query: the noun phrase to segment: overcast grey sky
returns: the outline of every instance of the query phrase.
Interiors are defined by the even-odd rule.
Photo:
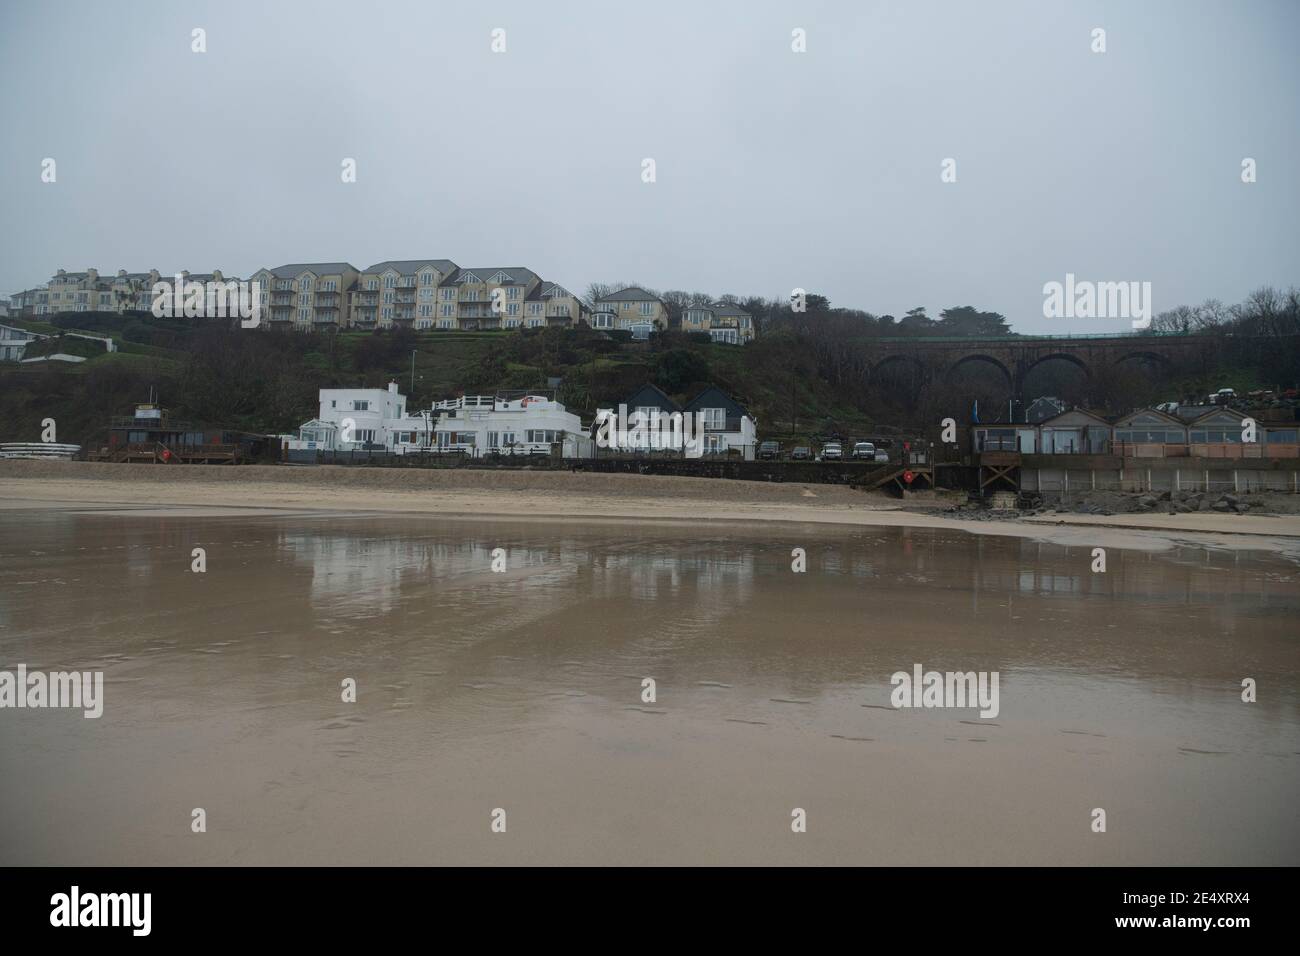
[[[1299,284],[1300,4],[1292,0],[1096,2],[579,2],[572,0],[513,2],[3,2],[0,6],[3,148],[0,152],[0,294],[43,283],[56,269],[223,271],[240,276],[285,262],[447,257],[463,266],[524,265],[580,294],[591,281],[635,280],[656,288],[786,297],[795,286],[877,313],[968,304],[1005,313],[1019,332],[1127,330],[1127,320],[1044,319],[1042,284],[1065,278],[1151,281],[1155,311],[1213,296],[1233,303],[1260,284]],[[357,159],[357,183],[341,183],[342,158]],[[1241,183],[1242,158],[1257,160],[1258,182]],[[207,53],[191,53],[192,28],[206,29]],[[507,53],[491,53],[491,30],[505,28]],[[57,160],[57,183],[41,183],[41,161]],[[941,183],[941,162],[956,159],[957,182]],[[793,29],[807,31],[807,53],[791,52]],[[1093,28],[1106,29],[1106,53],[1091,52]],[[643,158],[655,159],[657,182],[642,183]]]

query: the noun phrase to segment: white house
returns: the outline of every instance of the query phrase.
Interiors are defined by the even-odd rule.
[[[434,431],[435,448],[441,452],[461,452],[478,458],[491,454],[549,454],[558,445],[564,458],[590,457],[590,442],[577,415],[566,410],[563,404],[541,395],[498,395],[492,396],[466,396],[434,404],[431,411],[437,416]]]
[[[598,447],[631,452],[663,451],[680,453],[689,459],[708,455],[738,455],[746,460],[753,460],[756,448],[756,423],[745,408],[715,386],[707,387],[683,407],[654,385],[647,384],[620,403],[619,408],[598,408],[593,429],[593,440]]]
[[[405,396],[399,393],[397,383],[389,383],[387,389],[366,389],[348,388],[319,390],[319,416],[299,427],[298,437],[287,440],[289,450],[382,450],[400,454],[429,448],[432,415],[420,412],[408,413]]]

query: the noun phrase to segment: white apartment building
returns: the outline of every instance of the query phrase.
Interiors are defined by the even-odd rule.
[[[301,425],[296,436],[287,436],[287,448],[291,451],[346,451],[363,450],[386,451],[401,454],[429,448],[432,414],[418,412],[408,413],[406,397],[399,392],[397,383],[389,383],[387,389],[320,389],[319,394],[319,413],[316,418]]]
[[[553,399],[540,395],[467,396],[434,404],[432,410],[437,416],[434,435],[437,450],[441,452],[457,451],[475,457],[493,454],[549,454],[558,446],[564,458],[585,457],[590,456],[590,440],[584,432],[580,418]]]

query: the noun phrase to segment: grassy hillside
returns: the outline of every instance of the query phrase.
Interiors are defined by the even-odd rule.
[[[870,418],[837,397],[835,389],[811,373],[811,361],[793,337],[779,334],[744,348],[712,344],[671,332],[650,343],[620,342],[586,329],[479,332],[282,333],[127,316],[82,313],[24,326],[50,334],[69,329],[74,319],[80,329],[113,336],[119,350],[110,354],[73,337],[39,343],[30,354],[64,351],[87,356],[85,363],[0,364],[0,440],[35,440],[44,417],[56,418],[59,440],[91,444],[104,441],[109,416],[125,414],[152,394],[177,417],[261,432],[289,431],[316,414],[319,387],[379,387],[396,380],[415,408],[463,393],[547,387],[548,379],[560,378],[559,399],[587,420],[599,405],[615,403],[648,381],[686,402],[706,384],[716,383],[749,407],[765,433],[789,438],[792,402],[800,433],[821,428],[829,419],[844,428],[866,428]]]

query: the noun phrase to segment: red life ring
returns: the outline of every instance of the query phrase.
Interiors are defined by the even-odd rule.
[[[915,477],[914,473],[909,470],[905,470],[902,476],[904,482],[910,485],[913,481]]]
[[[172,457],[172,453],[168,448],[163,450],[162,457],[165,462],[170,461]]]

